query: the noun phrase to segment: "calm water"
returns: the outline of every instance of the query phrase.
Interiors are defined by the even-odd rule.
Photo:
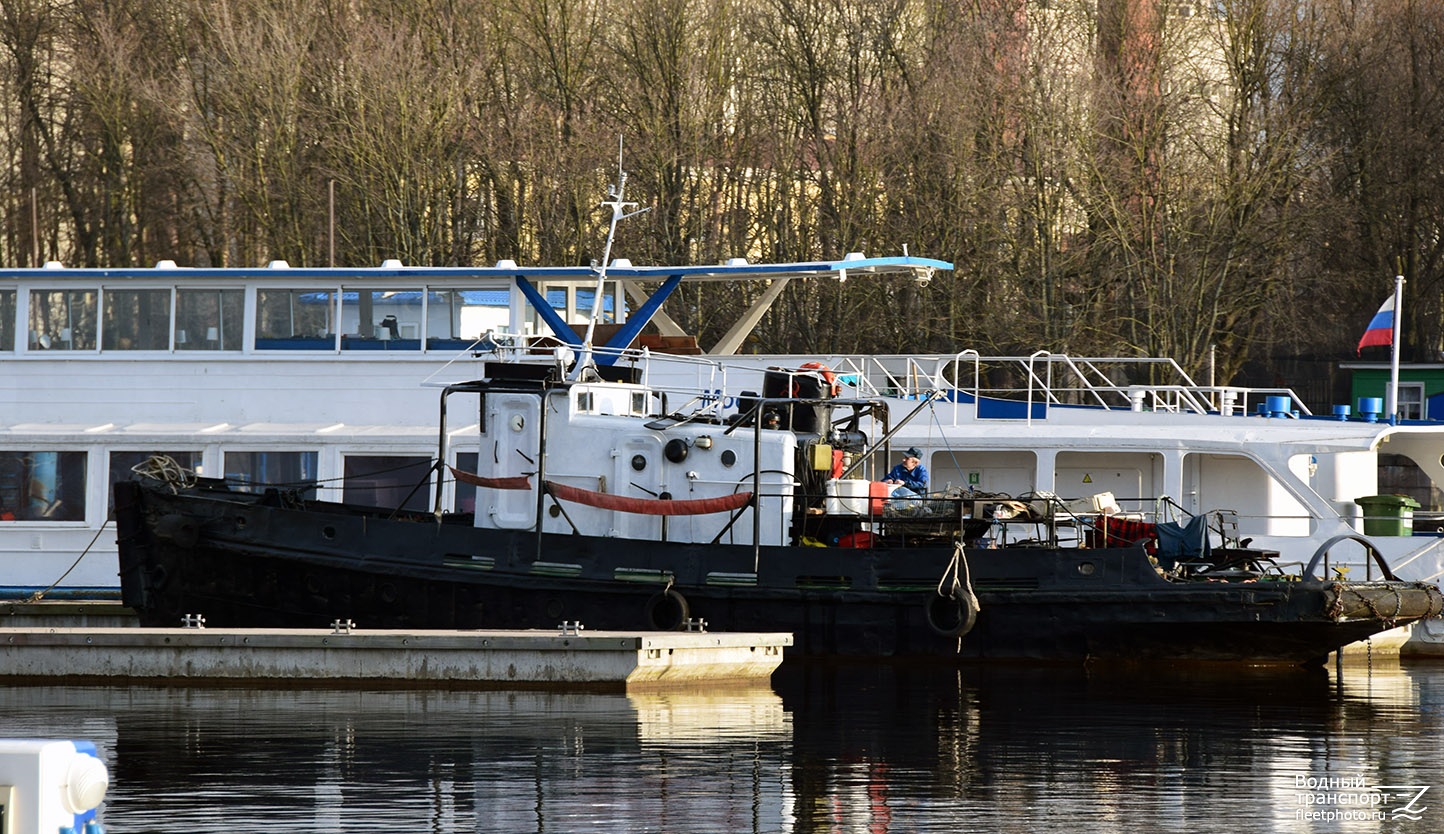
[[[655,694],[24,687],[0,689],[0,735],[94,739],[111,769],[113,784],[101,817],[111,834],[130,832],[1060,832],[1175,831],[1286,832],[1434,832],[1444,830],[1444,664],[1349,666],[1324,672],[1085,674],[1080,671],[969,667],[939,671],[881,665],[797,665],[791,660],[767,688]],[[1392,785],[1427,789],[1411,808]],[[1384,790],[1392,799],[1374,813],[1360,806]],[[1310,791],[1308,778],[1334,781]],[[1418,821],[1394,815],[1417,810]]]

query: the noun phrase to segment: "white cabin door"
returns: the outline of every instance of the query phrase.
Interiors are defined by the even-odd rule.
[[[477,488],[477,526],[490,526],[506,529],[533,529],[536,520],[539,459],[540,403],[538,397],[523,395],[494,395],[487,398],[486,430],[483,436],[478,465],[478,475],[493,478],[529,477],[530,488],[526,490]]]

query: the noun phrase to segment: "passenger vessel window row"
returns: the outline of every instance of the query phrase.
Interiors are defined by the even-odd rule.
[[[87,520],[90,452],[66,450],[0,450],[0,522],[15,521],[44,522],[82,522]],[[328,483],[336,497],[348,502],[426,512],[433,497],[429,455],[347,454],[343,455],[342,478],[338,483]],[[225,451],[222,456],[224,477],[233,489],[252,493],[273,485],[309,484],[300,494],[309,500],[318,497],[319,455],[316,451]],[[104,496],[107,509],[113,509],[112,483],[132,477],[134,467],[161,453],[185,469],[205,475],[202,450],[176,449],[162,452],[129,450],[105,452]],[[475,486],[455,484],[454,509],[471,512],[475,503]],[[457,454],[457,466],[473,472],[478,461],[475,451]]]
[[[158,351],[175,352],[326,351],[456,352],[476,346],[488,331],[505,333],[510,319],[511,291],[505,287],[484,289],[428,286],[359,289],[342,287],[171,287],[137,288],[100,285],[89,287],[0,288],[0,352],[100,352]],[[546,290],[547,302],[561,314],[591,307],[592,291],[554,287]],[[612,295],[605,295],[605,321],[611,321]]]

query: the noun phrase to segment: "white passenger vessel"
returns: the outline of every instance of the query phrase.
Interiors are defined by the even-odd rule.
[[[1214,536],[1285,553],[1323,554],[1326,570],[1365,580],[1377,570],[1369,549],[1378,550],[1401,578],[1438,581],[1442,564],[1438,537],[1366,536],[1358,499],[1379,492],[1379,454],[1406,456],[1437,484],[1444,484],[1444,424],[1394,424],[1375,415],[1313,416],[1290,390],[1199,385],[1171,361],[1113,357],[936,355],[728,356],[788,281],[871,275],[883,280],[930,281],[949,264],[916,257],[865,258],[859,255],[828,262],[675,267],[542,268],[503,263],[487,268],[416,267],[195,269],[163,264],[151,269],[0,270],[0,583],[13,599],[36,592],[113,593],[118,587],[114,525],[108,525],[112,483],[155,454],[245,490],[280,485],[319,499],[429,510],[437,488],[431,466],[437,450],[435,400],[421,390],[476,378],[480,362],[533,362],[538,342],[594,348],[600,364],[633,367],[648,385],[702,398],[726,391],[718,417],[739,412],[732,391],[760,390],[764,368],[822,369],[846,397],[884,400],[892,427],[830,487],[840,506],[866,504],[894,449],[920,447],[935,492],[970,492],[1026,503],[1040,498],[1069,506],[1084,522],[1072,543],[1083,548],[1118,535],[1146,537],[1154,523],[1208,515]],[[682,282],[765,281],[770,285],[716,349],[699,352],[662,313],[664,299]],[[453,416],[445,463],[472,472],[485,454],[474,423]],[[1026,513],[1011,519],[1004,504],[986,541],[997,546],[1030,537]],[[473,487],[448,481],[438,486],[445,510],[486,512]]]

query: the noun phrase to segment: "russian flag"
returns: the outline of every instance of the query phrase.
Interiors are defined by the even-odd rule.
[[[1361,352],[1364,347],[1386,345],[1392,345],[1395,313],[1395,297],[1392,293],[1378,310],[1371,320],[1358,345],[1357,352]]]

